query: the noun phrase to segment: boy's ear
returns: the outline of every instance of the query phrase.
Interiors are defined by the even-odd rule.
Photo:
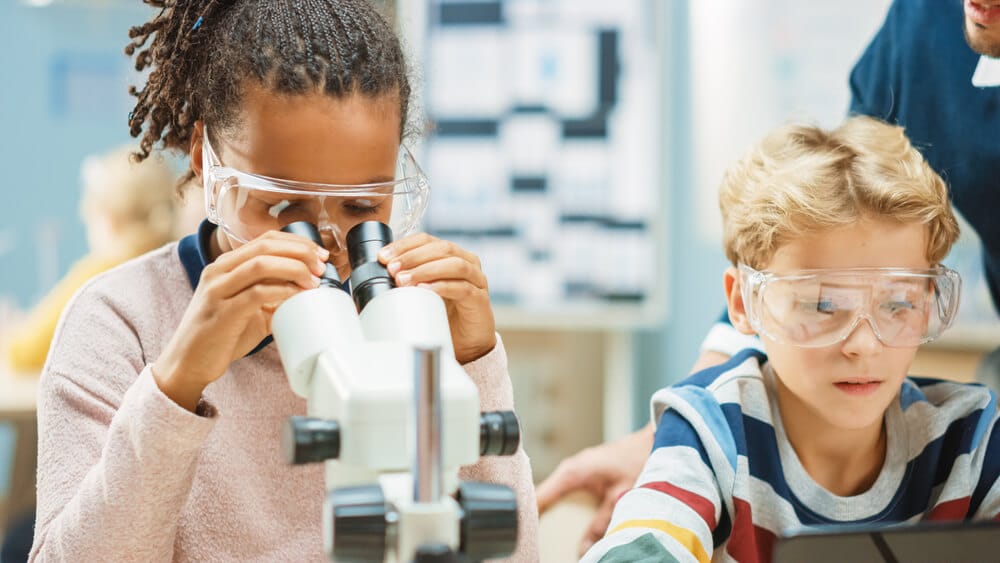
[[[189,147],[189,160],[191,169],[195,176],[199,186],[202,185],[202,175],[203,171],[202,152],[204,136],[204,122],[198,119],[194,124]]]
[[[739,271],[734,267],[729,267],[724,274],[724,288],[726,294],[729,318],[733,326],[743,334],[753,335],[755,332],[752,327],[747,316],[742,296],[742,291]]]

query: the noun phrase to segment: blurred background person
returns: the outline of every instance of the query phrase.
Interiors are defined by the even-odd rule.
[[[61,312],[79,287],[92,277],[125,261],[166,244],[180,236],[182,207],[177,188],[177,174],[164,159],[152,159],[139,163],[132,162],[131,153],[136,149],[128,144],[101,155],[93,155],[84,159],[81,168],[82,195],[80,205],[80,215],[86,229],[88,253],[74,264],[62,279],[26,316],[18,325],[8,328],[6,359],[13,372],[38,373],[43,366]]]
[[[79,212],[86,229],[88,253],[74,264],[63,278],[15,326],[5,327],[6,360],[12,372],[33,376],[40,372],[44,364],[61,312],[79,288],[91,278],[128,260],[155,249],[194,230],[203,213],[199,198],[182,198],[177,184],[178,172],[163,158],[151,158],[136,164],[131,156],[137,147],[124,145],[105,153],[88,156],[83,160],[80,171],[82,189]],[[15,515],[0,549],[0,562],[25,561],[32,542],[34,513]]]

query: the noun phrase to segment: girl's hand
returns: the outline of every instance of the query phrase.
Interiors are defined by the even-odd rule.
[[[200,281],[179,325],[153,367],[153,375],[162,392],[182,406],[194,412],[205,386],[222,376],[230,364],[248,353],[270,333],[271,318],[277,307],[290,297],[304,290],[317,287],[329,252],[301,236],[275,231],[265,234],[241,247],[223,254],[203,270]]]
[[[494,316],[490,302],[487,281],[478,258],[473,254],[451,242],[439,239],[424,233],[417,233],[387,245],[379,253],[379,260],[385,265],[399,287],[412,286],[428,287],[442,297],[446,306],[455,355],[460,364],[465,364],[480,358],[492,351],[496,344]]]

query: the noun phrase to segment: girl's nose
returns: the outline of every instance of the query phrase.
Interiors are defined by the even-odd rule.
[[[345,246],[343,242],[343,237],[336,225],[322,225],[320,228],[320,234],[324,247],[328,249],[332,255],[342,252],[344,250]],[[333,261],[332,256],[330,261]]]

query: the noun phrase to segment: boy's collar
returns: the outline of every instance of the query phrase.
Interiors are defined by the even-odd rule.
[[[984,55],[980,57],[972,79],[972,85],[978,87],[982,88],[991,87],[1000,87],[1000,59],[988,57]]]
[[[197,288],[203,270],[210,262],[210,248],[211,238],[215,233],[217,226],[206,219],[199,225],[197,233],[189,235],[180,240],[177,248],[180,261],[184,268],[193,291]],[[269,335],[264,339],[246,356],[248,357],[260,351],[273,341],[273,337]]]

